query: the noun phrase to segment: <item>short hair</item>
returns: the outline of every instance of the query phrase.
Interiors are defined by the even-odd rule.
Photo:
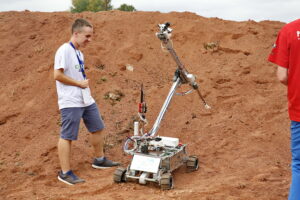
[[[71,29],[72,34],[76,31],[81,31],[82,28],[86,26],[89,27],[93,28],[93,27],[87,20],[80,18],[78,19],[76,19],[73,24],[72,27],[72,31]]]

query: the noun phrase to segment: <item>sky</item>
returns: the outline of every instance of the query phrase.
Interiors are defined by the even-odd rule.
[[[300,18],[300,0],[183,0],[185,1],[179,0],[112,0],[112,4],[114,8],[118,8],[121,4],[125,3],[134,6],[139,11],[159,11],[164,13],[173,11],[182,12],[189,11],[187,12],[192,12],[204,17],[216,17],[227,20],[240,21],[254,20],[256,21],[269,20],[285,22],[289,22]],[[0,0],[0,11],[22,11],[26,10],[46,12],[63,11],[69,10],[72,4],[72,0]]]

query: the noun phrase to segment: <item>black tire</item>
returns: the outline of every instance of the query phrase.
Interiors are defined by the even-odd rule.
[[[168,190],[172,189],[174,185],[173,176],[172,177],[171,173],[166,173],[162,175],[160,181],[160,186],[162,190]]]
[[[126,179],[125,174],[127,170],[126,169],[122,167],[118,167],[115,171],[113,177],[114,182],[117,183],[126,182]]]
[[[187,169],[189,172],[198,170],[199,166],[199,161],[197,157],[198,156],[189,156],[187,161],[186,164]]]

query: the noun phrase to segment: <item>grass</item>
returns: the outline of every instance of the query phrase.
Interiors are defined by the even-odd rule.
[[[96,65],[96,68],[100,70],[104,70],[105,66],[104,64],[98,64],[100,65]]]
[[[104,82],[107,82],[107,78],[103,76],[103,77],[100,78],[97,82],[97,84],[100,84]]]

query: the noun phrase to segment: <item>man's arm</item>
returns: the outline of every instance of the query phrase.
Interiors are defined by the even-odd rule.
[[[73,79],[69,77],[64,74],[63,69],[54,69],[54,79],[63,83],[67,85],[69,85],[76,86],[81,88],[85,88],[89,87],[89,80],[78,81]]]
[[[279,81],[283,84],[287,86],[288,82],[288,69],[280,66],[278,66],[277,71],[277,77]]]

